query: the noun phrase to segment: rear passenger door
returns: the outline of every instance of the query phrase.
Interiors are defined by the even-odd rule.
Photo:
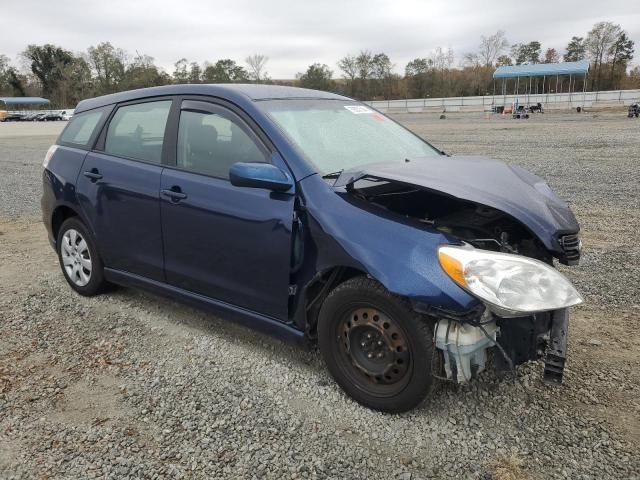
[[[229,180],[229,169],[235,162],[271,162],[273,149],[266,138],[260,138],[248,120],[230,106],[193,100],[184,100],[181,105],[178,125],[176,155],[163,172],[161,183],[162,230],[165,252],[165,269],[167,282],[175,286],[282,320],[287,320],[287,311],[294,196],[287,194],[277,193],[264,189],[247,188],[232,186]]]
[[[161,235],[159,195],[163,159],[167,154],[165,147],[166,126],[172,104],[170,97],[118,105],[97,141],[96,148],[87,155],[77,183],[77,193],[80,203],[94,230],[105,266],[160,281],[164,281],[162,240]]]

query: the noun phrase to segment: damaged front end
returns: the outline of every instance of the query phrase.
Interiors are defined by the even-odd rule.
[[[543,180],[518,167],[510,166],[502,162],[478,157],[448,157],[432,159],[407,160],[404,164],[381,164],[364,166],[359,171],[343,172],[333,186],[368,209],[373,206],[428,226],[445,234],[452,242],[440,247],[438,253],[441,267],[457,285],[482,302],[483,308],[463,318],[437,311],[423,304],[415,308],[437,318],[434,333],[434,345],[442,352],[444,372],[448,378],[463,383],[484,368],[488,349],[497,348],[496,365],[498,369],[510,369],[519,364],[546,355],[544,379],[550,383],[560,383],[565,362],[568,325],[568,307],[582,303],[582,298],[568,280],[553,267],[554,258],[566,265],[577,265],[580,255],[579,225],[569,207],[555,195]]]
[[[545,358],[543,380],[549,384],[561,384],[566,358],[568,327],[568,309],[563,309],[514,318],[501,318],[487,309],[476,322],[460,322],[449,319],[438,319],[435,324],[434,337],[434,345],[441,351],[443,360],[443,369],[447,379],[460,383],[465,383],[485,369],[488,352],[495,348],[494,363],[495,369],[499,372],[511,371],[516,366],[531,360]]]

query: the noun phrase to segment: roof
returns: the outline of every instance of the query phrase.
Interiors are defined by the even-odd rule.
[[[45,105],[51,102],[47,99],[39,97],[0,97],[0,101],[6,105]]]
[[[587,75],[590,63],[587,59],[575,62],[552,63],[544,64],[527,64],[511,66],[499,66],[493,74],[493,78],[506,78],[529,77],[551,76],[558,75]]]
[[[346,97],[328,92],[287,86],[254,84],[179,84],[147,88],[127,91],[89,99],[80,102],[76,108],[76,113],[116,103],[157,96],[176,95],[205,95],[218,96],[232,100],[239,97],[253,101],[257,101],[277,99],[316,99],[339,100],[352,100]]]

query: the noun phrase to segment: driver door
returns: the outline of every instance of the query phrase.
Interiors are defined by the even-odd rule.
[[[294,196],[261,189],[232,186],[229,180],[229,167],[237,162],[270,162],[272,150],[236,112],[219,104],[192,100],[182,100],[178,125],[175,159],[163,170],[160,188],[164,266],[167,283],[177,287],[282,320],[287,320],[288,293]]]

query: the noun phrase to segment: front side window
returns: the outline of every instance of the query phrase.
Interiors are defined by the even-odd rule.
[[[80,113],[73,117],[60,136],[60,142],[75,145],[88,147],[95,130],[102,117],[105,113],[105,109],[98,109]]]
[[[366,164],[394,162],[399,163],[428,156],[440,155],[440,152],[412,133],[387,117],[358,102],[327,100],[295,100],[276,100],[259,102],[260,106],[302,151],[320,173],[325,174],[352,169]]]
[[[242,121],[232,113],[220,108],[216,108],[211,112],[194,111],[182,110],[180,117],[176,160],[178,167],[194,172],[220,178],[229,179],[229,168],[236,162],[268,162],[268,153]]]
[[[136,159],[154,163],[161,163],[162,149],[167,120],[172,102],[168,100],[164,101],[150,102],[119,107],[109,124],[105,144],[105,153],[123,157]]]

